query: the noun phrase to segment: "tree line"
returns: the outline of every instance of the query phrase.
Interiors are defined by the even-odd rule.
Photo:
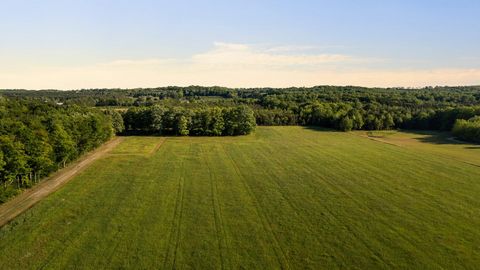
[[[70,105],[61,105],[54,102],[36,99],[18,98],[5,98],[0,96],[0,204],[24,189],[30,187],[49,174],[63,167],[83,154],[97,147],[109,139],[115,134],[145,134],[209,136],[231,136],[248,134],[254,130],[256,125],[253,111],[249,106],[211,107],[194,108],[157,106],[143,107],[133,107],[122,113],[113,110],[92,108],[84,106]]]
[[[377,103],[363,104],[358,102],[352,103],[331,103],[315,102],[298,105],[289,109],[271,108],[269,109],[259,108],[255,110],[256,122],[260,125],[311,125],[337,129],[342,131],[359,130],[411,129],[432,130],[450,131],[457,119],[469,119],[480,114],[480,106],[464,107],[431,108],[392,106]]]
[[[188,135],[199,136],[226,136],[245,135],[251,133],[255,128],[256,124],[253,110],[247,106],[221,107],[212,107],[192,108],[178,107],[152,106],[150,107],[132,107],[123,113],[124,125],[126,134],[146,134],[177,135],[184,136]]]
[[[36,100],[8,99],[0,97],[0,203],[5,201],[10,197],[18,193],[21,189],[29,187],[44,177],[64,166],[86,152],[100,145],[112,137],[114,133],[123,131],[123,121],[118,113],[111,111],[104,111],[76,106],[61,106]]]
[[[177,116],[176,120],[166,120],[164,129],[155,129],[150,126],[136,127],[137,124],[130,122],[128,132],[165,134],[214,135],[220,134],[217,129],[196,127],[197,111],[208,110],[208,108],[228,108],[248,105],[254,112],[255,120],[257,125],[313,125],[347,131],[351,130],[414,129],[451,131],[456,120],[466,120],[479,115],[480,99],[480,86],[438,87],[427,87],[418,89],[396,88],[369,88],[353,86],[318,86],[306,88],[236,88],[192,86],[184,87],[171,87],[126,89],[89,89],[70,91],[57,91],[53,90],[39,91],[0,90],[0,95],[59,102],[69,105],[95,106],[106,107],[116,106],[141,111],[151,107],[168,107]],[[140,122],[150,116],[137,116]],[[165,119],[171,118],[167,112]],[[185,112],[185,117],[178,117]],[[229,133],[222,131],[222,135]]]
[[[436,87],[427,87],[418,89],[398,88],[369,88],[354,86],[331,86],[325,85],[306,88],[302,87],[280,88],[230,88],[214,86],[210,87],[195,86],[181,87],[172,86],[168,87],[124,89],[87,89],[67,91],[49,90],[41,90],[37,91],[8,89],[0,90],[0,95],[12,97],[47,99],[68,104],[75,104],[89,106],[149,106],[162,103],[169,100],[183,100],[192,102],[203,101],[211,101],[210,97],[216,97],[215,103],[220,100],[225,104],[253,104],[266,108],[291,109],[292,105],[316,101],[329,103],[348,102],[359,102],[363,104],[378,103],[390,106],[413,107],[443,107],[480,105],[480,86]]]
[[[454,135],[463,140],[470,141],[478,143],[480,143],[480,116],[476,116],[467,120],[463,119],[461,119],[457,120],[454,126],[452,131]]]

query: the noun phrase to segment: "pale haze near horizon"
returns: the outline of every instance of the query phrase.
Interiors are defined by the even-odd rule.
[[[201,1],[52,1],[0,1],[0,2],[0,89],[59,89],[152,87],[174,85],[217,85],[231,87],[276,87],[330,85],[391,86],[416,87],[442,85],[480,85],[480,21],[477,17],[480,10],[480,1],[427,0],[423,1]]]

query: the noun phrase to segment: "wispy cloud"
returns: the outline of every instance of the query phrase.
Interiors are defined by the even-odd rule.
[[[320,46],[316,45],[317,46],[307,45],[285,45],[283,46],[270,46],[265,49],[266,52],[275,53],[290,53],[307,52],[311,52],[328,50],[337,49],[345,49],[346,47],[347,46],[337,45],[324,45]]]
[[[207,52],[195,55],[192,58],[193,64],[198,65],[207,65],[223,69],[228,68],[289,68],[303,66],[321,65],[331,63],[338,63],[353,60],[350,56],[338,54],[286,54],[272,53],[272,51],[267,49],[261,50],[248,45],[240,44],[222,43],[216,42],[213,49]]]
[[[0,71],[0,88],[24,88],[33,89],[46,88],[69,89],[107,87],[148,87],[172,85],[220,85],[234,87],[256,87],[269,86],[273,87],[308,86],[327,84],[334,85],[391,86],[459,85],[480,84],[480,69],[389,69],[367,68],[369,64],[379,62],[374,58],[364,58],[341,54],[304,53],[308,46],[280,46],[268,48],[245,44],[237,44],[216,42],[210,50],[184,58],[140,59],[126,59],[84,66],[70,67],[35,67],[21,71],[17,70],[9,72]]]
[[[317,50],[320,48],[317,46],[297,45],[288,45],[286,46],[279,46],[271,47],[266,49],[266,52],[273,53],[296,52],[301,52],[306,51]]]

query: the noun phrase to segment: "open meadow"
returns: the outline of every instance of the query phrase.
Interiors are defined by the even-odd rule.
[[[407,269],[476,269],[480,264],[480,148],[444,140],[412,139],[416,136],[398,132],[391,136],[384,136],[384,141],[368,138],[365,132],[343,132],[301,127],[258,127],[254,134],[238,137],[125,137],[113,151],[98,160],[62,188],[0,229],[0,269],[63,269],[71,267],[89,269],[112,268],[160,269],[185,268],[208,269]]]

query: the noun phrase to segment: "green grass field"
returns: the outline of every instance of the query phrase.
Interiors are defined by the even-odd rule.
[[[317,130],[298,127],[259,127],[255,134],[241,137],[202,138],[186,137],[128,137],[110,154],[93,165],[65,186],[0,230],[0,269],[126,268],[145,269],[195,268],[200,269],[277,269],[281,268],[300,269],[380,269],[477,269],[480,265],[480,167],[451,155],[442,155],[442,144],[422,142],[424,149],[398,146],[361,137],[357,134]],[[480,156],[480,148],[457,146],[448,148],[447,152],[458,152],[461,157]]]

